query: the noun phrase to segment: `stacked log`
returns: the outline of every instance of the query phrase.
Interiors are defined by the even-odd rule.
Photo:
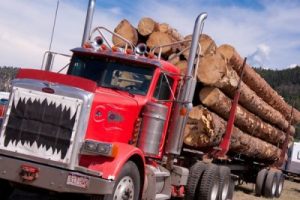
[[[199,94],[195,94],[196,102],[200,102],[203,105],[196,105],[189,114],[189,118],[185,130],[184,144],[197,148],[205,148],[218,145],[225,132],[231,106],[231,100],[235,95],[240,77],[243,60],[231,45],[222,45],[218,47],[212,38],[206,34],[202,34],[199,39],[199,43],[201,47],[199,54],[201,57],[197,73],[199,92]],[[286,132],[295,133],[295,128],[289,125],[291,107],[247,64],[244,70],[244,75],[241,85],[241,92],[237,109],[235,124],[232,135],[230,147],[230,151],[251,157],[273,161],[278,160],[280,153],[280,148],[286,137]],[[184,42],[174,46],[166,46],[162,48],[160,53],[156,48],[155,54],[161,53],[161,57],[179,68],[183,75],[186,71],[187,63],[192,36],[182,37],[177,30],[173,28],[167,23],[160,23],[150,18],[141,18],[136,29],[126,20],[122,20],[115,30],[115,32],[126,38],[135,45],[141,42],[146,44],[149,49],[159,46],[168,44],[184,40]],[[300,123],[300,112],[294,109],[293,123]],[[114,45],[124,47],[123,42],[113,38]]]
[[[281,96],[273,89],[271,87],[259,74],[255,72],[251,66],[246,65],[244,71],[244,75],[243,79],[246,84],[259,96],[266,102],[277,110],[281,112],[285,117],[288,121],[290,119],[291,111],[291,106],[287,104]],[[232,46],[228,45],[222,45],[218,48],[218,52],[223,55],[226,60],[230,66],[239,73],[241,72],[241,68],[243,61],[241,57]],[[295,124],[300,122],[300,113],[298,110],[294,110],[294,113],[292,119],[292,123]]]
[[[198,148],[203,147],[215,146],[220,142],[221,138],[224,133],[226,129],[226,121],[214,113],[211,112],[207,109],[201,106],[193,107],[193,108],[189,115],[189,120],[187,125],[185,129],[185,134],[184,141],[187,145]],[[234,127],[231,141],[230,146],[230,150],[234,152],[243,154],[250,157],[269,160],[276,160],[279,156],[281,151],[277,147],[262,140],[249,135],[243,132],[239,128]]]
[[[204,57],[200,60],[199,68],[198,73],[198,79],[207,86],[211,86],[219,88],[226,93],[229,97],[233,98],[238,84],[239,78],[236,72],[229,66],[226,63],[220,54],[212,54]],[[241,94],[239,100],[240,104],[242,105],[251,112],[268,122],[279,127],[281,130],[287,131],[289,123],[281,113],[268,104],[262,99],[252,90],[243,82],[241,82]],[[295,133],[295,129],[292,125],[289,131],[293,134]]]
[[[250,135],[260,138],[268,142],[276,145],[279,143],[283,143],[285,138],[285,134],[281,131],[277,129],[269,124],[264,122],[258,117],[248,111],[244,108],[238,104],[235,121],[235,125],[239,127],[242,131],[246,132]],[[231,102],[230,98],[226,97],[219,89],[211,87],[206,87],[201,90],[200,95],[201,102],[206,106],[213,110],[216,113],[224,119],[228,120],[231,106]]]

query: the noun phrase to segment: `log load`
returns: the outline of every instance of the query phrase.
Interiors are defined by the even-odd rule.
[[[146,44],[151,50],[154,47],[162,45],[164,45],[172,43],[172,38],[169,34],[160,32],[153,32],[149,37],[146,43]],[[164,54],[170,54],[172,49],[172,47],[170,46],[165,46],[167,47],[163,47],[161,53]],[[157,49],[156,48],[155,53],[159,53],[159,49]]]
[[[233,98],[239,81],[239,77],[235,71],[229,66],[225,62],[221,55],[217,53],[204,56],[200,61],[198,70],[197,75],[199,81],[208,86],[218,87],[230,97]],[[240,93],[239,103],[246,108],[246,109],[260,117],[262,119],[276,126],[285,131],[288,129],[289,124],[283,115],[257,96],[255,92],[250,89],[247,85],[241,82],[241,95]],[[295,133],[295,128],[291,125],[290,130],[291,133]]]
[[[246,65],[244,70],[244,74],[243,81],[259,96],[266,102],[284,115],[287,120],[289,120],[291,112],[291,106],[287,104],[284,100],[266,81],[257,73],[255,71],[250,65]],[[229,65],[231,65],[233,69],[240,73],[243,60],[233,47],[229,45],[221,45],[217,51],[224,56]],[[300,122],[300,112],[294,108],[294,114],[292,119],[292,123],[295,124]]]
[[[137,29],[139,33],[143,36],[147,36],[149,35],[156,30],[157,30],[157,28],[158,24],[152,19],[148,17],[144,17],[146,18],[142,18],[139,22],[138,25],[138,29]]]
[[[216,52],[217,46],[213,39],[209,36],[205,34],[202,34],[200,37],[199,42],[201,46],[201,50],[200,55],[203,56],[207,55],[208,54],[215,54]],[[186,47],[189,47],[191,44],[191,42],[185,42],[183,46],[184,46],[183,50],[185,48],[187,48],[188,49],[184,51],[183,54],[186,60],[188,60],[189,54],[189,48]],[[192,39],[192,35],[188,35],[184,37],[184,40],[190,40]]]
[[[136,45],[138,41],[138,34],[136,30],[130,23],[128,20],[125,19],[121,21],[114,30],[114,32],[122,36],[128,40],[134,45]],[[125,47],[126,43],[122,40],[119,38],[115,36],[113,36],[112,39],[112,41],[114,45],[122,48]]]
[[[226,127],[226,121],[214,113],[201,106],[197,106],[192,109],[190,113],[187,125],[185,129],[184,143],[189,146],[197,148],[213,146],[217,145],[221,140],[222,135],[225,133]],[[274,161],[278,159],[281,151],[277,147],[262,140],[249,135],[244,133],[240,130],[238,128],[234,127],[232,135],[230,147],[230,151],[242,154],[250,157],[268,160],[269,161]]]
[[[235,120],[235,126],[239,127],[243,131],[249,134],[262,139],[266,141],[276,145],[279,143],[283,143],[285,139],[285,134],[281,131],[270,125],[264,122],[258,117],[248,111],[244,108],[238,104]],[[228,120],[231,107],[231,100],[226,96],[217,88],[210,87],[206,87],[201,90],[200,95],[200,99],[203,104],[212,110],[224,119]]]

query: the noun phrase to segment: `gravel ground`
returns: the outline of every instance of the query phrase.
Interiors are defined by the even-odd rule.
[[[284,189],[282,194],[279,200],[300,200],[300,179],[298,179],[293,181],[287,180],[285,180],[284,185]],[[233,200],[250,200],[265,199],[267,198],[260,197],[256,197],[254,193],[254,184],[242,184],[244,185],[236,186]]]

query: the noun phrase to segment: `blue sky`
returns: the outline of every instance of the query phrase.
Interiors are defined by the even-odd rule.
[[[220,45],[226,43],[233,45],[242,56],[247,56],[252,65],[280,69],[292,66],[300,63],[300,1],[296,0],[224,0],[142,0],[98,0],[94,18],[94,26],[99,25],[114,29],[120,20],[127,18],[135,27],[140,18],[147,16],[161,22],[166,22],[178,30],[183,36],[192,33],[194,20],[199,13],[204,11],[208,12],[208,17],[203,31],[208,34]],[[0,4],[1,9],[0,16],[0,65],[37,68],[41,65],[43,53],[48,49],[50,37],[57,0],[12,0],[6,1],[2,0]],[[88,0],[60,0],[60,4],[52,49],[58,52],[70,54],[70,49],[80,45],[82,36]]]

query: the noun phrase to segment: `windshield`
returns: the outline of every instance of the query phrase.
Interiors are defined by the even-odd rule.
[[[80,56],[73,56],[68,72],[68,74],[78,76],[92,80],[96,82],[98,86],[115,89],[124,90],[129,92],[133,94],[146,95],[148,91],[149,87],[154,71],[154,67],[146,67],[139,64],[126,62],[118,60],[111,58],[104,58]]]

